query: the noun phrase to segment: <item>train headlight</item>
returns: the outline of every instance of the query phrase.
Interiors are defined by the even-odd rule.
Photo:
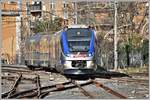
[[[88,54],[88,56],[92,56],[92,54]]]
[[[91,66],[94,66],[93,60],[91,63]]]
[[[94,64],[94,62],[92,61],[87,61],[87,67],[89,68],[93,68]]]
[[[73,57],[75,56],[71,54],[67,54],[68,57]]]

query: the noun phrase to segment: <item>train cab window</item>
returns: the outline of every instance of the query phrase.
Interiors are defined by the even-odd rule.
[[[68,45],[70,52],[79,52],[77,51],[83,52],[87,52],[89,49],[90,45],[90,41],[92,34],[91,36],[92,33],[90,29],[84,28],[71,28],[66,31],[66,32],[68,43]]]
[[[90,41],[68,41],[69,49],[72,53],[73,52],[78,51],[76,52],[80,51],[83,52],[87,52],[89,49]]]
[[[78,37],[90,38],[91,36],[91,30],[87,28],[71,28],[66,31],[68,40],[69,38],[73,38],[75,37],[78,38],[76,37],[80,38]]]

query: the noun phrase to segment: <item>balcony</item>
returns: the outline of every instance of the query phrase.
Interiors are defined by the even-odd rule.
[[[41,6],[37,6],[33,5],[31,7],[31,13],[34,12],[41,12],[42,11],[42,7]]]
[[[35,3],[30,6],[31,12],[31,13],[34,12],[41,12],[42,10],[42,2],[33,2]]]
[[[2,10],[2,16],[20,16],[19,11],[18,12],[14,10]]]

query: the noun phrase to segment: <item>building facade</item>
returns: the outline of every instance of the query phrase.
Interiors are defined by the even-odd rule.
[[[19,57],[18,58],[18,54],[20,57],[21,53],[21,35],[22,31],[21,28],[23,23],[27,24],[27,22],[23,20],[26,19],[27,15],[26,10],[27,9],[26,6],[26,1],[30,2],[30,0],[20,0],[18,1],[4,1],[1,3],[2,11],[2,52],[1,50],[2,59],[3,59],[9,63],[21,63],[21,61]]]

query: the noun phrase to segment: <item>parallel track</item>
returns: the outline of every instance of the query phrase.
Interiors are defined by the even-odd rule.
[[[74,81],[72,81],[73,84],[79,88],[84,95],[90,97],[88,98],[94,99],[95,97],[83,88],[81,85]]]
[[[108,87],[103,85],[103,84],[94,80],[93,79],[93,84],[97,85],[96,86],[96,87],[100,87],[107,91],[107,92],[112,94],[122,99],[127,99],[127,97],[119,93]]]

